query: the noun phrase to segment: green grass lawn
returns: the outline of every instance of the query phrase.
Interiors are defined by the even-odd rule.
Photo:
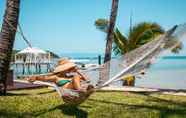
[[[0,96],[0,117],[22,117],[26,118],[35,117],[60,118],[87,118],[85,117],[92,118],[186,118],[186,97],[177,96],[163,95],[157,93],[151,94],[144,94],[117,92],[97,92],[92,95],[89,99],[78,107],[70,107],[64,105],[63,102],[56,93],[48,89],[44,88],[42,89],[24,90],[20,90],[8,92],[8,96]]]

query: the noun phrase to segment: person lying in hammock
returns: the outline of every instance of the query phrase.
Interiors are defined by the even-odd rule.
[[[67,59],[63,59],[59,61],[57,66],[52,73],[49,74],[45,76],[33,76],[27,79],[28,81],[33,82],[37,80],[40,81],[49,82],[53,82],[63,89],[63,88],[67,89],[71,89],[80,91],[85,92],[88,94],[90,94],[92,93],[94,88],[93,85],[83,86],[81,83],[81,81],[88,82],[88,77],[80,72],[79,71],[76,65],[72,62],[71,62]]]

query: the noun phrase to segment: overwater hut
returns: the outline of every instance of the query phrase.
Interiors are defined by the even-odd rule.
[[[22,74],[22,75],[29,74],[42,73],[43,71],[48,72],[50,68],[51,60],[50,52],[47,52],[41,49],[34,47],[28,47],[24,49],[15,54],[15,63],[14,61],[15,65],[17,71],[18,69],[20,74],[20,69]],[[41,70],[44,69],[46,70]]]

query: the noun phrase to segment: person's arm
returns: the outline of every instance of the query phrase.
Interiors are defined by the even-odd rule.
[[[58,78],[56,75],[52,75],[48,76],[44,75],[39,75],[41,76],[33,76],[27,79],[28,81],[33,82],[37,80],[42,81],[48,82],[48,81],[52,82],[56,82]]]
[[[87,81],[89,81],[88,76],[82,73],[78,70],[76,70],[77,74],[79,74],[82,80]]]
[[[38,78],[39,81],[40,79],[44,81],[56,82],[58,79],[59,78],[55,75],[50,75],[52,76],[45,76],[42,78]]]

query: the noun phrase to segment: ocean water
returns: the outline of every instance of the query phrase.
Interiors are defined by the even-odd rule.
[[[160,58],[152,65],[150,69],[148,69],[145,75],[142,79],[136,79],[135,86],[144,87],[156,88],[169,89],[186,89],[186,56],[164,56]],[[84,60],[89,60],[85,63],[98,63],[98,59],[97,58],[99,54],[88,54],[76,53],[73,53],[69,54],[64,54],[61,56],[70,57],[73,59],[78,59],[83,61]],[[103,57],[103,55],[103,54],[100,55]],[[102,61],[103,61],[103,59],[102,57]]]
[[[137,79],[136,82],[136,86],[147,87],[157,88],[172,89],[186,89],[186,57],[182,56],[183,57],[177,57],[173,56],[175,57],[164,57],[160,59],[154,64],[152,66],[147,72],[144,78],[145,79]]]
[[[152,65],[150,69],[148,69],[143,79],[136,79],[135,86],[144,87],[156,88],[173,89],[186,89],[186,56],[165,56],[160,58]],[[66,54],[62,54],[61,57],[67,57],[71,59],[75,60],[82,63],[89,64],[89,63],[93,64],[97,64],[98,62],[98,55],[101,55],[102,57],[102,62],[103,60],[103,54],[91,53],[64,53]],[[21,72],[22,69],[21,68],[17,68],[19,69],[17,74]],[[43,73],[45,73],[47,69],[43,69]],[[55,59],[54,62],[54,66],[57,61]],[[92,80],[95,81],[97,80]]]

